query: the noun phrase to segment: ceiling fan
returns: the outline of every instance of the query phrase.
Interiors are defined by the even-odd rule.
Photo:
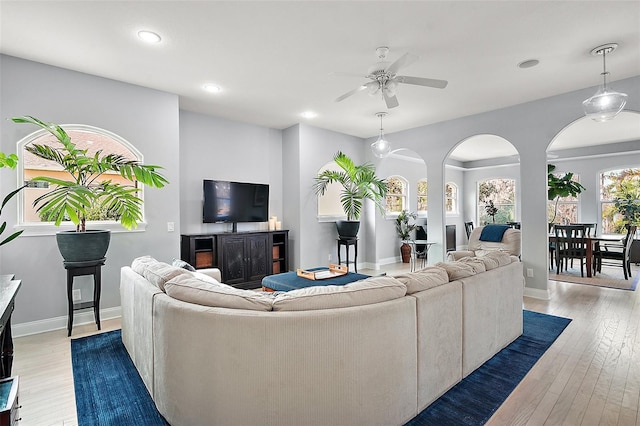
[[[399,83],[423,86],[443,89],[447,86],[448,82],[443,80],[397,75],[400,69],[416,61],[419,57],[410,53],[406,53],[394,62],[390,63],[385,60],[389,51],[388,47],[383,46],[376,49],[376,54],[380,61],[370,67],[365,77],[371,80],[355,89],[344,94],[336,99],[337,103],[361,91],[368,90],[371,95],[381,94],[388,108],[394,108],[399,105],[396,95],[397,86]],[[347,73],[332,73],[338,75],[354,75]]]

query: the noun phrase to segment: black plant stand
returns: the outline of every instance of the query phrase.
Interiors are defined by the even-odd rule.
[[[342,264],[341,253],[341,246],[345,246],[346,255],[346,259],[345,263],[347,266],[351,263],[353,263],[355,272],[357,273],[357,266],[358,244],[358,238],[349,238],[341,237],[337,239],[338,253],[338,264],[340,265]],[[350,262],[349,255],[349,248],[353,245],[355,249],[355,253],[354,260]]]
[[[97,325],[98,330],[101,330],[99,306],[101,291],[101,268],[104,264],[107,258],[103,258],[98,260],[78,262],[63,262],[64,266],[67,271],[67,285],[68,307],[68,336],[71,336],[73,324],[73,319],[74,311],[89,308],[93,308],[95,321]],[[94,280],[94,287],[93,300],[88,302],[74,303],[72,295],[73,291],[73,285],[74,277],[79,276],[84,276],[87,275],[92,275]]]

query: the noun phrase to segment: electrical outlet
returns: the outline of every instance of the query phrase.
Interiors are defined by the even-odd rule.
[[[170,232],[174,232],[174,222],[167,222],[167,231]]]
[[[534,272],[532,268],[527,268],[527,277],[532,277],[534,276]]]
[[[74,289],[72,293],[72,297],[73,301],[79,301],[82,299],[81,296],[81,290],[79,289]]]
[[[332,255],[330,252],[328,255],[328,261],[331,262],[332,260]]]

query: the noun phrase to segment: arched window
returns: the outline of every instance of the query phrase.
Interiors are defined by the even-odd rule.
[[[445,183],[445,207],[447,215],[453,215],[459,213],[458,206],[458,188],[456,184],[452,182]]]
[[[386,214],[391,215],[397,215],[403,210],[408,208],[407,194],[408,188],[408,181],[404,178],[400,176],[391,176],[386,179],[387,184],[386,207]]]
[[[623,234],[625,222],[623,216],[614,205],[617,198],[626,199],[637,200],[640,193],[640,168],[627,168],[607,171],[600,174],[600,207],[602,224],[601,228],[603,234]]]
[[[515,219],[515,202],[516,198],[515,189],[515,180],[511,179],[494,178],[478,182],[477,197],[477,216],[479,224],[493,223],[495,218],[495,223],[502,223],[513,222]],[[492,216],[486,211],[491,202],[498,211]]]
[[[428,188],[427,183],[427,179],[420,179],[417,183],[417,211],[419,215],[426,215],[428,210],[427,189]]]
[[[47,145],[59,148],[60,144],[55,137],[45,130],[39,130],[27,136],[18,142],[17,147],[21,159],[18,169],[18,181],[22,181],[28,186],[20,193],[18,219],[18,226],[28,230],[26,234],[48,234],[59,230],[53,225],[53,221],[39,213],[33,203],[38,197],[49,191],[49,182],[33,181],[33,177],[44,176],[68,180],[71,176],[57,164],[51,161],[40,158],[26,151],[25,147],[32,144]],[[106,130],[86,125],[64,125],[62,126],[78,149],[86,149],[89,156],[101,150],[106,153],[118,154],[132,160],[143,162],[143,156],[136,148],[123,138]],[[100,222],[100,227],[117,231],[126,229],[120,225],[118,218],[96,206],[88,217],[89,221]],[[131,181],[114,172],[106,172],[101,179],[115,181],[128,185],[139,187],[135,180]],[[67,220],[62,223],[62,227],[73,227],[72,223]],[[139,225],[137,230],[144,230],[144,219]],[[143,198],[141,185],[137,196]]]

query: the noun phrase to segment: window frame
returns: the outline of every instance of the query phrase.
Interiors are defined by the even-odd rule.
[[[558,212],[561,212],[561,205],[571,206],[575,206],[575,220],[571,220],[566,223],[578,223],[581,221],[580,216],[581,216],[580,205],[580,194],[576,197],[571,196],[565,197],[561,197],[558,201]],[[547,200],[547,219],[550,224],[550,216],[551,212],[555,210],[555,204],[554,200]],[[580,175],[574,172],[571,180],[576,182],[581,183]],[[565,175],[565,172],[558,172],[554,171],[553,175],[560,177]],[[562,222],[558,222],[558,219],[564,216],[556,216],[554,223],[561,224],[565,224]]]
[[[385,180],[387,183],[391,179],[395,178],[401,181],[402,185],[402,193],[398,195],[399,194],[390,194],[388,191],[385,200],[385,218],[390,219],[396,219],[402,210],[409,210],[409,181],[401,175],[390,175]],[[400,197],[402,206],[401,210],[397,212],[387,210],[387,197],[391,195]]]
[[[459,208],[459,188],[457,184],[451,181],[445,183],[444,191],[445,203],[444,201],[445,213],[446,216],[459,216],[460,213]],[[452,199],[452,204],[454,208],[452,211],[448,210],[448,200]],[[452,193],[452,197],[449,197],[447,189],[448,186],[451,186],[453,189]]]
[[[19,191],[17,201],[17,220],[14,229],[25,231],[20,236],[36,236],[53,235],[61,231],[76,230],[76,226],[70,221],[63,222],[57,227],[54,222],[25,222],[24,218],[25,210],[24,206],[25,200],[24,191]],[[78,131],[97,134],[111,139],[127,148],[139,162],[144,163],[143,153],[124,138],[108,130],[86,124],[64,124],[60,126],[67,132]],[[145,211],[144,192],[144,185],[139,186],[139,197],[142,201],[141,209],[143,218],[136,228],[130,230],[126,228],[118,221],[87,221],[87,226],[94,229],[109,230],[116,233],[127,232],[125,233],[145,232],[147,223]],[[43,129],[39,129],[25,136],[16,143],[16,151],[20,157],[24,158],[24,147],[44,136],[48,136],[49,132]],[[16,171],[17,175],[17,182],[21,185],[25,183],[25,172],[24,161],[19,161]]]
[[[494,202],[494,206],[500,209],[502,206],[504,211],[508,211],[503,207],[511,207],[513,212],[513,216],[510,221],[515,221],[517,216],[517,195],[516,191],[517,187],[517,183],[515,178],[507,177],[494,177],[476,181],[476,195],[475,199],[476,209],[475,215],[476,215],[475,223],[480,225],[483,223],[482,218],[487,204],[480,201],[480,188],[483,183],[498,180],[505,182],[505,181],[512,182],[513,188],[513,202],[511,203]]]
[[[416,211],[419,217],[428,217],[428,182],[427,178],[422,178],[417,181],[416,188]],[[420,202],[420,197],[424,197],[426,201],[425,202],[427,209],[425,210],[419,210]],[[427,189],[426,193],[422,196],[419,192],[420,185],[423,181]]]
[[[598,174],[598,180],[599,184],[598,189],[599,196],[598,197],[598,206],[599,216],[598,218],[600,230],[601,233],[607,235],[624,235],[621,233],[616,233],[612,234],[610,233],[605,234],[605,229],[603,221],[604,219],[604,210],[603,208],[605,204],[610,205],[614,204],[615,199],[605,199],[603,196],[603,175],[613,172],[621,172],[627,170],[631,170],[640,173],[640,164],[635,166],[621,167],[612,168],[601,171]],[[618,179],[617,182],[621,182]]]

